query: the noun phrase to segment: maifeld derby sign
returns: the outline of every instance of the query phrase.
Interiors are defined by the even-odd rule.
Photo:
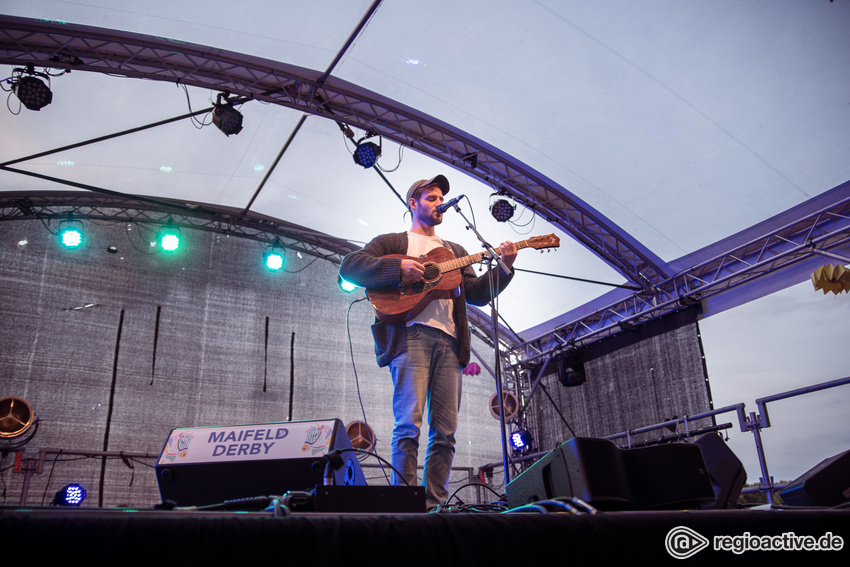
[[[330,449],[337,420],[328,420],[217,427],[202,427],[175,429],[171,431],[158,461],[158,465],[210,463],[233,461],[306,458],[325,456]]]

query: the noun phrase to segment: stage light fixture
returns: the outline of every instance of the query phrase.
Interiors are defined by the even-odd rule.
[[[558,381],[565,387],[573,387],[582,385],[586,380],[586,375],[584,365],[580,360],[574,359],[563,359],[556,362]]]
[[[10,79],[12,90],[24,106],[30,110],[38,111],[52,102],[53,95],[48,85],[39,79],[38,76],[46,78],[49,84],[49,77],[43,73],[35,73],[32,64],[25,69],[18,68],[13,70],[12,78]]]
[[[358,286],[344,279],[340,276],[338,276],[338,284],[341,290],[347,293],[351,293],[355,291],[358,287]]]
[[[275,246],[273,246],[264,253],[264,264],[269,271],[276,272],[282,269],[284,265],[285,257],[283,250],[280,249]]]
[[[87,494],[85,489],[81,484],[73,483],[68,485],[56,492],[52,504],[55,506],[65,506],[78,507],[86,498]]]
[[[234,134],[238,134],[243,128],[242,124],[243,118],[240,112],[235,109],[233,104],[236,99],[229,99],[229,92],[219,93],[212,114],[213,123],[227,136]]]
[[[59,226],[58,238],[61,244],[67,248],[72,249],[79,248],[83,242],[83,231],[81,222],[72,220],[69,219],[61,222]]]
[[[354,159],[355,163],[365,168],[373,167],[381,153],[381,149],[375,143],[367,142],[362,144],[358,145],[354,153]]]
[[[179,250],[181,233],[179,227],[175,226],[172,220],[170,218],[167,223],[160,228],[157,234],[157,239],[160,247],[163,251],[171,253]]]
[[[515,452],[520,453],[524,453],[529,451],[533,440],[530,432],[524,429],[518,429],[511,434],[510,439],[511,445]]]
[[[361,138],[355,142],[356,147],[354,150],[354,163],[368,169],[373,166],[381,155],[381,146],[370,142],[366,142],[369,138],[373,138],[376,134],[370,130]],[[348,137],[354,140],[354,135],[349,128],[345,127],[348,131]],[[378,138],[379,143],[382,138]]]
[[[490,210],[493,218],[499,222],[507,222],[513,217],[516,206],[511,204],[510,202],[504,199],[498,199],[491,205]]]

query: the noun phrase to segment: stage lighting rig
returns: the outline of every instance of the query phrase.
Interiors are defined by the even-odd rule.
[[[367,169],[373,167],[381,155],[382,151],[381,145],[377,145],[371,142],[364,141],[376,135],[374,132],[369,131],[366,135],[356,142],[356,148],[353,154],[353,158],[355,163]],[[380,137],[378,142],[381,143]]]
[[[12,91],[26,108],[30,110],[38,111],[52,102],[53,94],[49,88],[50,78],[48,74],[35,72],[33,64],[29,64],[26,69],[20,68],[13,69],[11,78],[7,80],[10,83]],[[42,77],[48,80],[46,84],[37,77]]]
[[[347,293],[351,293],[355,291],[358,287],[358,286],[344,279],[340,276],[338,276],[338,284],[341,290]]]
[[[58,237],[61,244],[69,249],[77,249],[83,244],[83,231],[82,222],[74,220],[69,215],[69,219],[60,222],[59,226]]]
[[[514,451],[519,454],[530,452],[533,441],[532,435],[526,429],[518,429],[511,434],[510,439],[510,443]]]
[[[565,387],[581,386],[586,380],[586,374],[584,365],[582,361],[576,358],[565,358],[557,361],[556,365],[558,380]]]
[[[234,104],[240,104],[246,100],[239,97],[230,98],[230,94],[228,90],[218,94],[217,99],[212,114],[213,123],[227,136],[234,134],[238,134],[243,128],[242,124],[243,118],[242,114],[234,108]]]
[[[172,253],[178,250],[180,245],[181,232],[179,228],[174,224],[172,219],[169,219],[167,223],[160,228],[157,233],[157,240],[161,249],[166,252]]]
[[[79,484],[74,483],[65,486],[65,487],[55,493],[52,503],[55,506],[62,506],[79,507],[86,498],[87,494],[85,488]]]
[[[284,249],[279,246],[279,242],[277,240],[275,243],[268,247],[266,249],[263,256],[265,266],[269,271],[276,272],[283,268],[285,261],[285,254]]]
[[[516,205],[503,198],[498,198],[490,204],[490,208],[491,214],[496,221],[500,222],[507,222],[513,217],[516,207]],[[491,199],[494,197],[499,197],[505,195],[504,191],[491,194]]]

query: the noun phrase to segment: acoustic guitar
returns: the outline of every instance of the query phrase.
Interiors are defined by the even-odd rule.
[[[439,247],[418,258],[394,254],[385,257],[415,260],[423,265],[425,269],[422,281],[416,283],[367,289],[366,293],[375,310],[378,319],[387,324],[402,324],[417,316],[433,299],[452,299],[459,296],[462,279],[461,269],[482,260],[490,254],[485,251],[459,258],[455,258],[449,248]],[[517,251],[524,248],[545,249],[557,248],[560,244],[560,238],[553,234],[535,237],[516,243]],[[501,248],[495,248],[496,255],[501,255]]]

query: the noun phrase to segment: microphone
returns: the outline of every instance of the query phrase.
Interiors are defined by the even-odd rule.
[[[443,213],[450,208],[456,205],[459,201],[465,197],[464,195],[460,195],[455,198],[437,207],[436,212]]]

